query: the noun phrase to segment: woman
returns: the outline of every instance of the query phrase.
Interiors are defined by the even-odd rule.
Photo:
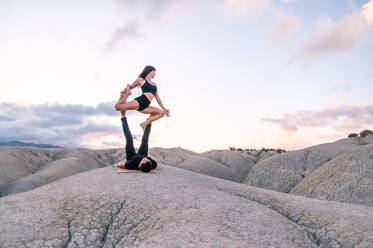
[[[151,80],[155,75],[155,67],[147,65],[143,70],[138,77],[131,85],[127,85],[126,89],[121,92],[121,97],[116,104],[114,108],[118,111],[137,110],[142,113],[146,114],[150,114],[150,117],[144,122],[140,124],[144,132],[147,125],[160,118],[165,115],[169,116],[170,112],[169,110],[165,108],[159,96],[156,84]],[[143,94],[131,101],[126,103],[127,97],[131,94],[130,90],[136,87],[136,86],[141,87]],[[149,106],[154,96],[162,110],[155,107]]]

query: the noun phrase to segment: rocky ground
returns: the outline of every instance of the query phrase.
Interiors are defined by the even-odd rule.
[[[60,179],[69,176],[85,171],[112,165],[125,160],[125,149],[87,150],[75,149],[71,148],[67,149],[45,149],[30,147],[0,147],[0,195],[3,196],[27,191]],[[245,179],[251,168],[256,162],[261,160],[266,153],[267,157],[272,156],[279,153],[271,151],[266,152],[256,151],[247,152],[241,151],[211,151],[204,153],[197,153],[187,150],[179,148],[152,148],[148,154],[160,163],[177,167],[216,177],[237,182],[241,182]]]
[[[334,200],[343,202],[373,206],[373,140],[370,135],[363,139],[359,137],[344,139],[331,143],[323,144],[271,157],[258,162],[252,168],[243,183],[254,186],[282,192],[307,196],[321,199]]]
[[[124,149],[95,150],[63,149],[46,149],[27,147],[0,147],[0,247],[373,247],[373,135],[364,138],[356,137],[285,153],[261,150],[215,150],[203,153],[197,153],[179,148],[151,148],[149,155],[158,161],[158,172],[154,174],[142,173],[116,174],[116,168],[111,166],[125,159]]]
[[[267,190],[208,176],[167,165],[160,164],[157,174],[138,173],[116,174],[114,166],[92,170],[51,183],[28,192],[0,198],[0,244],[4,247],[287,247],[370,247],[373,242],[373,212],[371,207],[314,199]]]

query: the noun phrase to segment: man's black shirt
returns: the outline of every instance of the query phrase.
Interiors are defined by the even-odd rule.
[[[151,158],[147,156],[140,154],[135,154],[130,160],[125,163],[125,168],[128,169],[140,169],[142,168],[138,168],[138,166],[141,160],[145,157],[146,157],[151,161],[152,165],[152,169],[155,169],[157,166],[157,162]]]

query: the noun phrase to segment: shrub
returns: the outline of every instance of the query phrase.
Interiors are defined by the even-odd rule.
[[[287,151],[282,149],[277,149],[276,152],[282,154],[280,153],[285,153]]]
[[[243,149],[239,148],[238,147],[237,151],[243,151]]]
[[[348,135],[348,138],[356,137],[359,135],[355,133],[352,133]]]
[[[229,147],[229,150],[236,150],[236,148],[234,147]]]
[[[365,130],[360,133],[360,137],[364,137],[370,134],[373,134],[373,132],[370,130]]]

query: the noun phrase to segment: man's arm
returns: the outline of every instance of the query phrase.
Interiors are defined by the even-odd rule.
[[[136,169],[137,171],[138,167],[138,166],[141,161],[143,157],[135,155],[132,159],[126,162],[124,167],[127,169]]]

